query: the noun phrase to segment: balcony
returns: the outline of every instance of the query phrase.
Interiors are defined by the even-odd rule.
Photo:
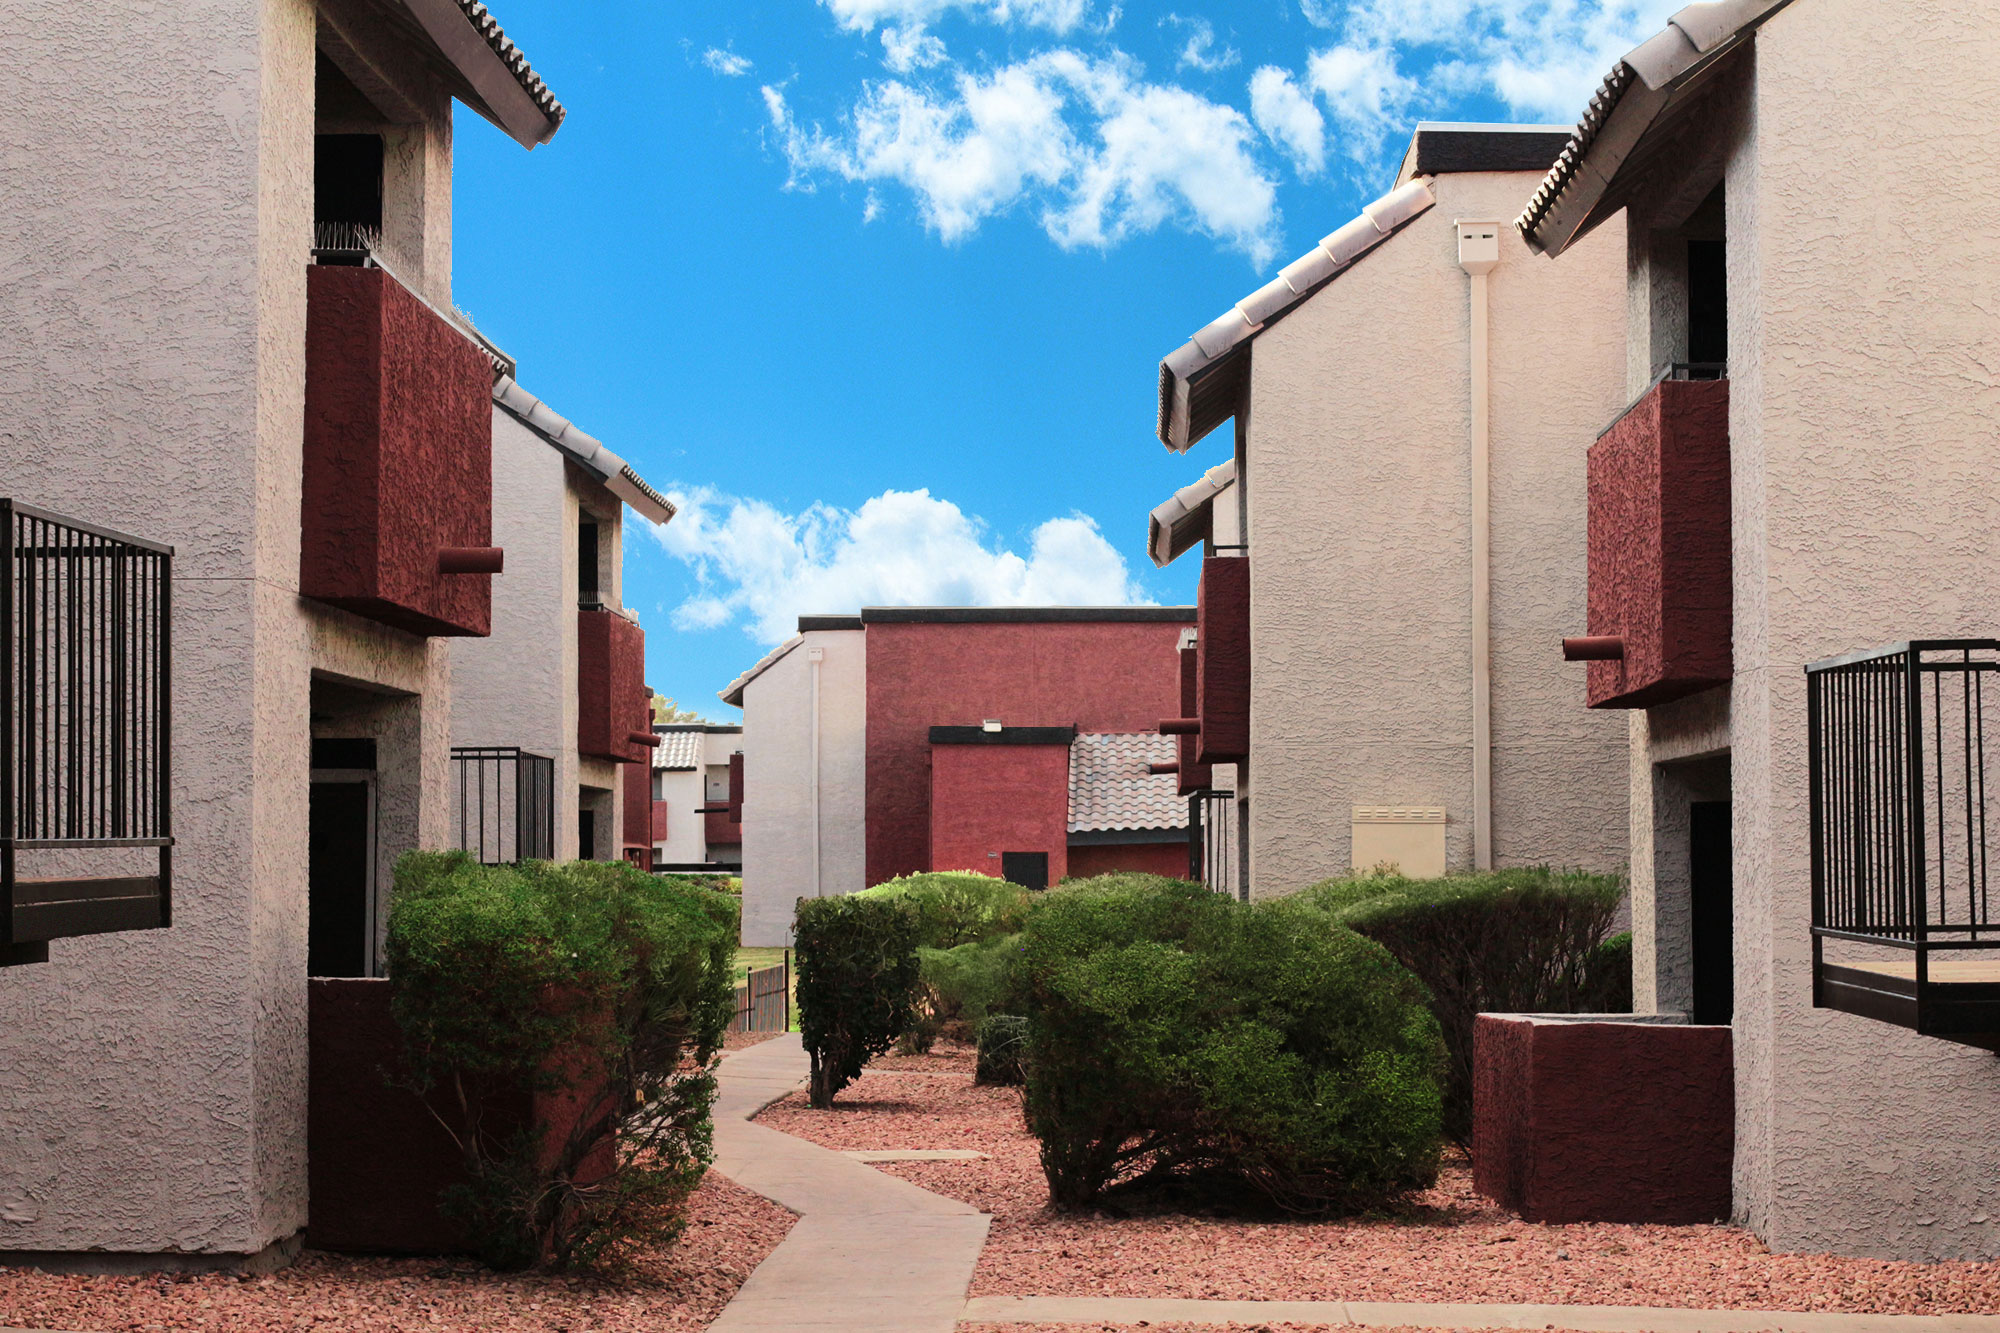
[[[1731,534],[1727,380],[1713,367],[1675,366],[1599,437],[1588,455],[1588,638],[1565,641],[1566,657],[1588,661],[1587,702],[1592,708],[1647,708],[1723,684],[1731,678]]]
[[[51,940],[168,926],[171,922],[171,548],[0,499],[0,967],[46,962]],[[134,874],[147,859],[156,859],[153,874]]]
[[[1247,556],[1205,556],[1197,598],[1196,685],[1198,729],[1195,758],[1198,764],[1241,763],[1248,759],[1251,668],[1250,595],[1250,563]]]
[[[419,636],[484,636],[490,632],[490,575],[499,570],[499,552],[491,548],[491,358],[464,333],[382,268],[321,264],[308,269],[306,397],[300,571],[301,594]]]
[[[1986,790],[1987,755],[2000,753],[2000,719],[1984,721],[1984,681],[2000,670],[2000,639],[1915,641],[1811,664],[1807,669],[1814,1004],[1961,1044],[2000,1052],[2000,924],[1989,905],[1988,864],[2000,838],[2000,820],[1989,833],[1987,809],[2000,795]]]
[[[455,747],[451,748],[453,816],[456,844],[484,865],[507,864],[532,859],[554,858],[554,759],[512,747]]]
[[[702,807],[705,846],[711,847],[740,845],[742,841],[742,827],[740,822],[731,821],[729,808]]]
[[[657,739],[651,729],[651,695],[644,683],[644,631],[619,613],[600,609],[578,610],[578,749],[582,755],[625,763],[647,763]]]

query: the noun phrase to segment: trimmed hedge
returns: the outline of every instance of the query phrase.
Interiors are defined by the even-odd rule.
[[[709,1163],[714,1062],[733,1008],[731,965],[738,924],[735,900],[704,889],[661,881],[621,861],[482,867],[461,852],[411,852],[397,862],[387,933],[392,1012],[402,1034],[405,1075],[460,1145],[467,1183],[449,1189],[440,1206],[466,1229],[484,1260],[497,1268],[585,1265],[625,1238],[671,1239],[686,1225],[683,1206]],[[567,1126],[532,1125],[497,1141],[487,1112],[525,1092],[543,1094],[573,1117]]]
[[[975,1072],[975,1082],[980,1084],[1018,1086],[1025,1081],[1024,1060],[1029,1030],[1028,1019],[1011,1015],[992,1015],[978,1025]]]
[[[1029,901],[1028,891],[1005,880],[969,872],[924,872],[890,880],[849,896],[864,899],[907,902],[918,916],[920,946],[943,950],[1018,932]]]
[[[1471,1129],[1472,1036],[1475,1016],[1482,1012],[1590,1012],[1605,1004],[1630,1011],[1629,942],[1622,999],[1616,983],[1617,949],[1599,954],[1625,890],[1621,877],[1550,869],[1544,867],[1452,875],[1420,881],[1389,873],[1362,874],[1326,881],[1305,891],[1302,898],[1352,930],[1377,941],[1426,985],[1450,1055],[1445,1091],[1445,1124],[1450,1135],[1464,1141]]]
[[[920,931],[917,913],[908,903],[896,899],[855,895],[798,900],[794,928],[795,988],[801,1036],[811,1062],[810,1099],[814,1108],[829,1109],[834,1096],[857,1078],[869,1059],[888,1050],[916,1019],[920,976],[917,949]]]
[[[1301,1214],[1368,1208],[1435,1182],[1440,1146],[1440,1037],[1419,985],[1379,945],[1329,925],[1326,915],[1295,899],[1241,905],[1198,884],[1123,873],[1077,882],[1039,896],[1029,910],[1017,980],[1027,1019],[1026,1109],[1055,1205],[1081,1208],[1120,1182],[1173,1182],[1262,1199]]]

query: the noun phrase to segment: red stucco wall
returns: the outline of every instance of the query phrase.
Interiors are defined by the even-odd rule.
[[[644,633],[640,627],[610,611],[578,610],[578,748],[583,754],[630,763],[650,763],[651,749],[627,739],[634,733],[651,733],[650,694],[644,683]]]
[[[728,809],[711,809],[703,815],[705,844],[711,848],[719,846],[739,846],[742,841],[742,824],[731,820]]]
[[[986,718],[999,718],[1008,726],[1070,726],[1097,732],[1154,732],[1162,718],[1177,716],[1179,699],[1176,643],[1185,623],[1163,622],[871,623],[867,626],[867,881],[871,884],[930,867],[931,789],[929,728],[934,725],[976,725]]]
[[[1618,635],[1624,639],[1624,660],[1589,663],[1587,697],[1591,707],[1646,708],[1729,681],[1731,674],[1731,519],[1727,381],[1666,381],[1655,386],[1591,447],[1588,460],[1588,628],[1591,635]]]
[[[1163,875],[1178,879],[1187,879],[1189,870],[1189,848],[1184,839],[1176,842],[1123,845],[1088,845],[1072,846],[1067,849],[1067,875],[1072,878],[1085,878],[1117,871],[1133,871]]]
[[[1248,758],[1251,673],[1250,634],[1250,560],[1231,556],[1205,557],[1198,596],[1197,654],[1197,691],[1201,729],[1198,735],[1197,758],[1201,763],[1238,763]]]
[[[483,636],[489,633],[491,575],[439,573],[438,556],[443,547],[483,547],[491,545],[491,365],[482,353],[379,268],[314,266],[309,269],[300,577],[302,594],[421,635]]]
[[[1734,1125],[1732,1033],[1728,1027],[1602,1022],[1533,1022],[1517,1016],[1481,1015],[1476,1019],[1474,1055],[1474,1168],[1476,1189],[1533,1222],[1700,1223],[1727,1218],[1731,1214]]]
[[[1048,856],[1048,883],[1053,885],[1069,874],[1067,850],[1068,810],[1068,746],[1059,744],[1031,745],[944,744],[931,747],[931,870],[970,870],[996,876],[1002,874],[1001,852],[1045,852]]]
[[[622,818],[623,846],[627,851],[636,850],[643,853],[636,861],[643,868],[651,865],[651,846],[655,842],[650,762],[626,764],[622,770],[623,801]]]
[[[1187,796],[1209,787],[1213,782],[1212,765],[1199,762],[1199,736],[1183,734],[1175,737],[1179,795]],[[1198,647],[1179,649],[1180,707],[1176,716],[1182,718],[1199,718]]]

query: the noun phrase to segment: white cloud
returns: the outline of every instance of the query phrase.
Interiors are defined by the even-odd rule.
[[[854,611],[865,605],[1114,605],[1145,601],[1121,557],[1087,516],[1075,515],[1046,520],[1032,532],[1026,556],[989,542],[983,523],[926,491],[887,491],[850,512],[819,504],[789,515],[762,501],[729,497],[706,488],[669,493],[681,510],[670,525],[651,528],[663,548],[692,567],[701,589],[672,613],[677,628],[710,629],[737,622],[764,644],[790,637],[800,614]]]
[[[710,46],[705,52],[702,58],[704,64],[714,73],[728,77],[739,77],[749,72],[753,65],[749,59],[731,51]]]
[[[880,35],[884,51],[884,64],[893,72],[908,73],[914,70],[943,63],[948,56],[941,40],[919,29],[884,26]]]
[[[1409,107],[1417,91],[1417,84],[1400,72],[1394,52],[1387,48],[1340,45],[1314,53],[1307,62],[1306,83],[1326,104],[1337,126],[1346,132],[1349,155],[1364,160],[1373,157],[1392,128],[1400,130],[1407,121]]]
[[[1210,73],[1234,66],[1240,59],[1240,54],[1232,47],[1225,45],[1218,48],[1213,25],[1205,18],[1170,13],[1161,20],[1162,25],[1185,29],[1188,35],[1177,60],[1177,68]]]
[[[841,25],[854,31],[869,32],[879,25],[891,24],[918,31],[950,12],[963,11],[973,17],[1002,25],[1015,24],[1066,34],[1082,25],[1090,12],[1090,0],[820,0]]]
[[[1249,84],[1251,116],[1258,128],[1285,153],[1303,177],[1317,176],[1325,166],[1325,121],[1319,109],[1284,70],[1265,65],[1254,72]]]
[[[1250,123],[1239,111],[1176,87],[1145,82],[1127,57],[1098,59],[1060,47],[981,75],[958,69],[948,90],[894,80],[866,86],[838,135],[800,125],[780,89],[764,88],[767,109],[795,187],[805,187],[823,171],[857,182],[895,181],[912,191],[927,225],[949,243],[968,237],[983,220],[1028,199],[1040,203],[1044,230],[1063,247],[1106,247],[1174,220],[1241,250],[1261,266],[1273,252],[1277,214],[1274,184],[1255,159]]]

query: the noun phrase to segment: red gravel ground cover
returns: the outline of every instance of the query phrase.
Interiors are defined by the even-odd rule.
[[[993,1224],[970,1294],[1586,1304],[1933,1314],[2000,1310],[2000,1264],[1965,1262],[1930,1264],[1771,1253],[1748,1231],[1725,1226],[1530,1225],[1473,1194],[1469,1167],[1461,1158],[1399,1217],[1313,1222],[1171,1214],[1132,1216],[1050,1213],[1035,1140],[1023,1129],[1018,1089],[977,1088],[970,1080],[971,1053],[954,1050],[931,1059],[958,1061],[964,1082],[872,1069],[838,1098],[832,1112],[812,1112],[798,1093],[767,1108],[760,1122],[834,1149],[969,1148],[990,1154],[988,1161],[887,1163],[878,1168],[994,1214]]]
[[[1368,1333],[1512,1333],[1504,1330],[1387,1328],[1356,1325],[1303,1325],[1288,1323],[1254,1323],[1194,1324],[1182,1322],[1152,1323],[1136,1324],[1092,1323],[1036,1324],[958,1324],[956,1333],[1239,1333],[1344,1333],[1368,1329]],[[1553,1333],[1570,1333],[1556,1329]]]
[[[724,1050],[732,1052],[756,1045],[780,1035],[776,1032],[759,1032],[734,1032],[725,1034]]]
[[[200,1330],[204,1333],[258,1333],[312,1329],[367,1333],[641,1333],[676,1333],[706,1328],[753,1270],[779,1244],[796,1219],[791,1213],[711,1172],[693,1195],[690,1224],[680,1242],[664,1251],[634,1255],[623,1269],[606,1278],[491,1273],[470,1260],[363,1258],[308,1251],[293,1265],[270,1276],[247,1278],[226,1275],[62,1276],[22,1269],[0,1269],[0,1325],[82,1331]]]

